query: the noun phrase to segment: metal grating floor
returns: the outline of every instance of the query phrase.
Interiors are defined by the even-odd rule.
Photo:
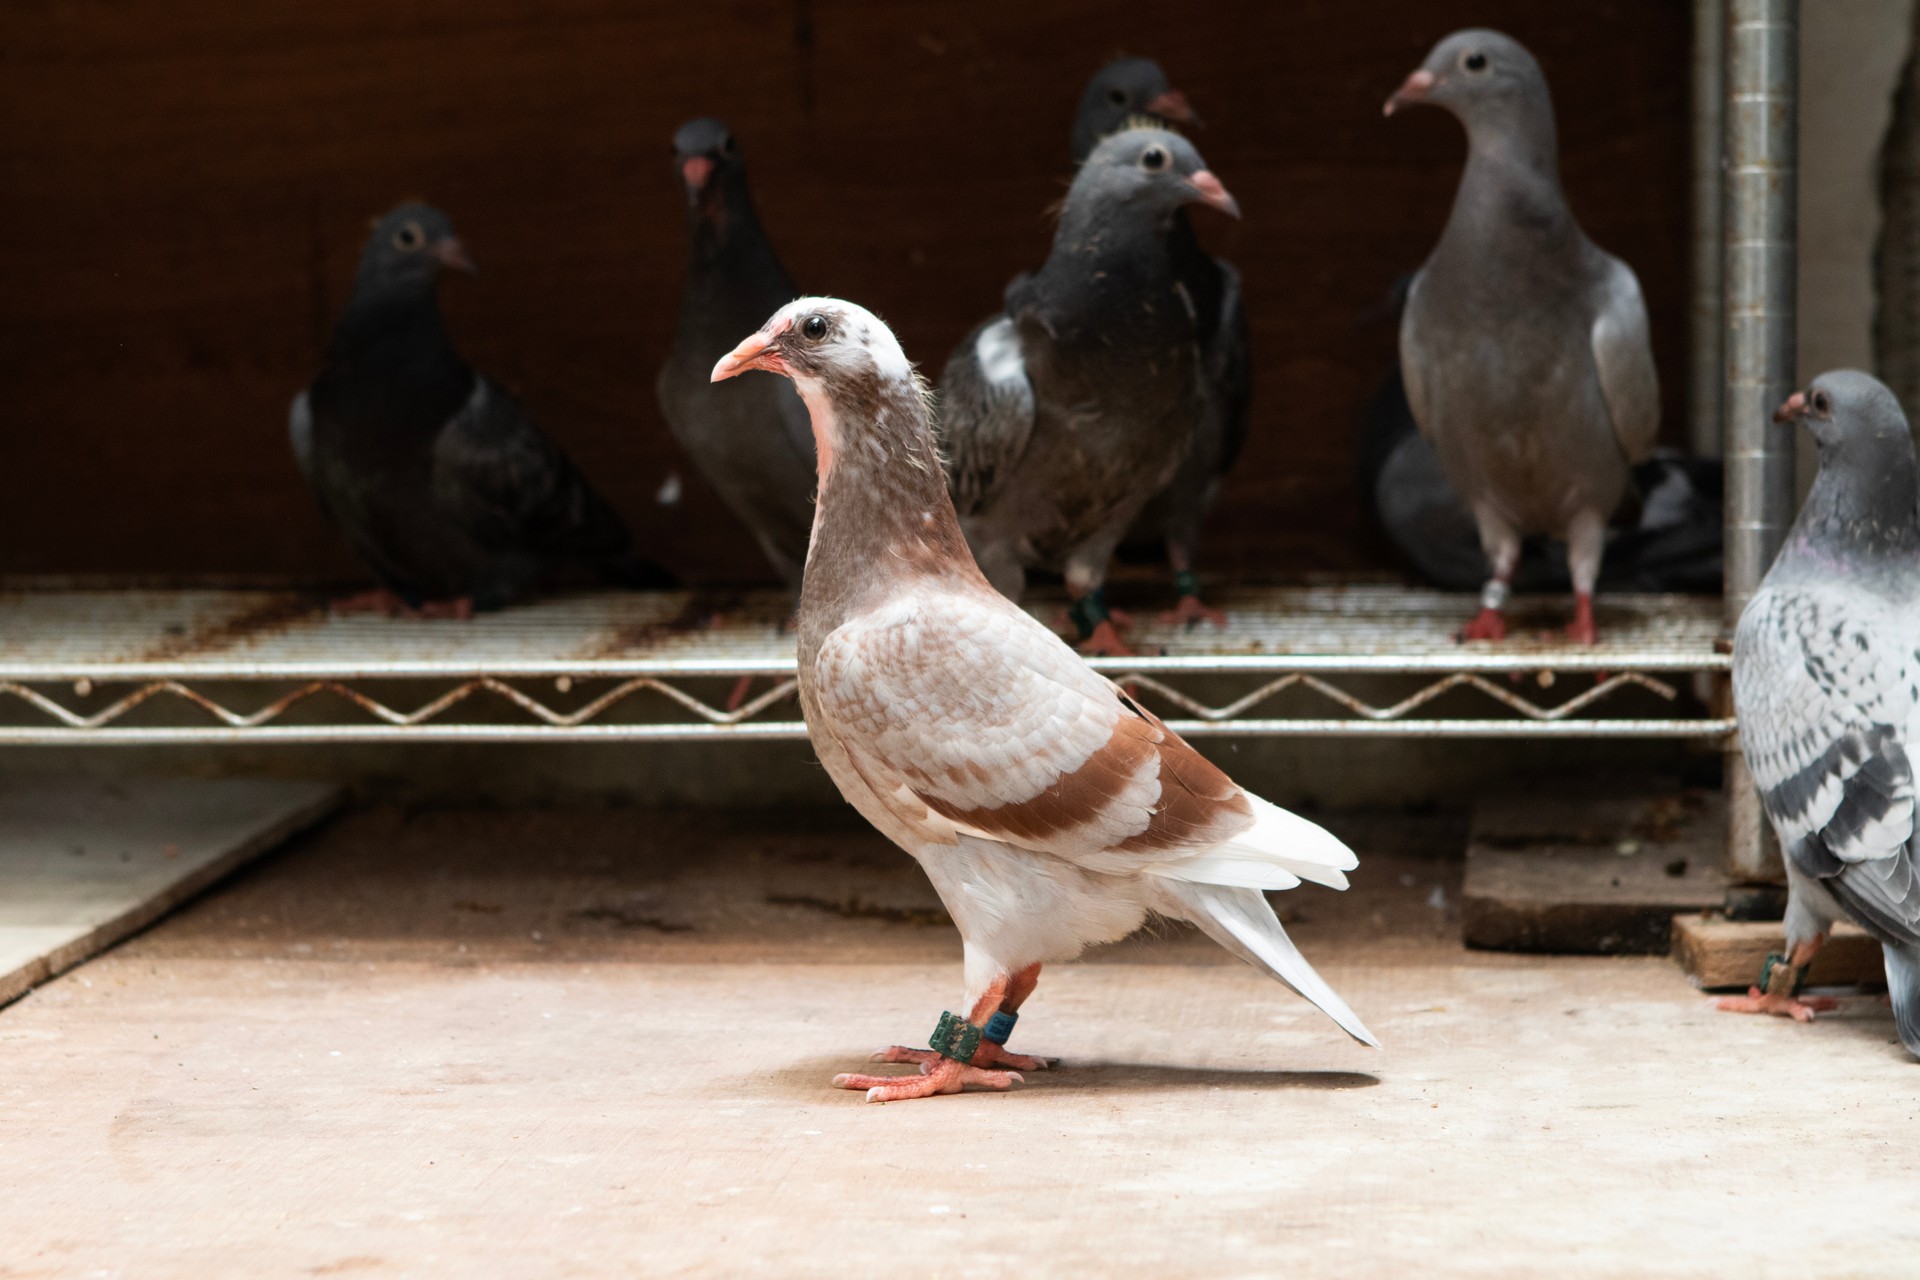
[[[623,593],[564,596],[460,622],[333,616],[320,595],[259,591],[60,591],[0,591],[0,743],[136,741],[588,738],[799,737],[803,731],[791,709],[792,637],[782,630],[788,602],[782,594]],[[1163,628],[1144,618],[1132,633],[1143,657],[1095,660],[1096,667],[1143,693],[1181,732],[1714,737],[1730,730],[1687,686],[1725,670],[1717,599],[1619,594],[1599,602],[1600,646],[1573,646],[1558,637],[1567,602],[1555,598],[1521,601],[1510,641],[1457,645],[1450,633],[1475,607],[1469,596],[1369,585],[1222,590],[1213,599],[1229,616],[1226,630]],[[724,705],[735,678],[769,676],[774,683],[733,711]],[[1038,598],[1035,616],[1051,617],[1060,602]]]

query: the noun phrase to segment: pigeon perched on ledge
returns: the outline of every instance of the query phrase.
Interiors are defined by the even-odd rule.
[[[1881,941],[1898,1035],[1910,1053],[1920,1057],[1920,833],[1915,820],[1915,750],[1920,747],[1920,483],[1909,426],[1892,392],[1867,374],[1841,370],[1824,375],[1788,400],[1776,417],[1804,425],[1818,443],[1819,472],[1785,544],[1738,623],[1733,654],[1733,689],[1742,748],[1784,853],[1789,891],[1785,957],[1773,957],[1750,996],[1721,1001],[1722,1009],[1786,1015],[1804,1021],[1831,1001],[1797,998],[1798,983],[1837,920],[1849,918]]]
[[[715,386],[708,378],[713,365],[739,338],[797,293],[759,221],[735,138],[719,120],[696,119],[680,127],[674,139],[676,169],[686,194],[691,257],[671,353],[656,382],[658,401],[673,437],[733,513],[748,527],[766,558],[790,590],[798,592],[813,513],[814,461],[806,411],[789,385],[773,379]]]
[[[1017,1010],[1034,989],[1042,966],[1131,933],[1152,913],[1191,921],[1221,945],[1304,995],[1359,1041],[1378,1042],[1293,946],[1262,893],[1311,881],[1343,889],[1355,855],[1327,832],[1246,792],[991,585],[971,557],[948,493],[921,383],[888,328],[863,308],[836,299],[805,298],[784,307],[715,366],[716,382],[757,368],[792,378],[810,412],[819,463],[819,511],[799,609],[800,700],[818,757],[851,805],[924,867],[963,936],[967,1014],[943,1016],[930,1049],[885,1049],[878,1060],[920,1063],[919,1076],[840,1075],[834,1083],[884,1101],[956,1092],[969,1083],[1004,1089],[1047,1061],[1004,1049]]]
[[[1504,609],[1525,535],[1542,534],[1565,539],[1577,607],[1568,638],[1594,643],[1592,599],[1601,566],[1607,522],[1627,489],[1630,466],[1646,458],[1658,433],[1659,395],[1644,303],[1633,271],[1587,239],[1566,204],[1559,180],[1554,116],[1546,81],[1532,55],[1514,39],[1490,30],[1467,30],[1444,38],[1386,103],[1386,114],[1416,103],[1438,105],[1458,117],[1468,134],[1469,154],[1443,236],[1411,285],[1401,325],[1400,354],[1408,401],[1455,491],[1469,504],[1491,569],[1478,615],[1460,634],[1466,640],[1498,640],[1505,635]]]
[[[671,575],[631,553],[627,528],[509,393],[469,367],[455,350],[438,309],[437,284],[443,269],[475,269],[444,215],[428,206],[408,202],[378,221],[363,253],[351,299],[333,331],[319,376],[292,404],[289,427],[296,460],[327,514],[380,580],[382,589],[338,602],[335,608],[458,617],[500,606],[571,566],[617,586],[671,586]]]
[[[1209,393],[1207,412],[1198,423],[1188,454],[1168,486],[1151,500],[1129,532],[1127,543],[1153,541],[1163,545],[1179,598],[1177,608],[1161,620],[1191,624],[1203,620],[1224,626],[1224,616],[1203,603],[1196,559],[1200,522],[1245,443],[1252,389],[1251,348],[1239,274],[1231,264],[1208,254],[1199,242],[1184,208],[1174,213],[1165,236],[1176,276],[1193,304],[1202,365]],[[1158,63],[1146,58],[1121,58],[1106,65],[1092,78],[1083,94],[1072,132],[1074,164],[1081,165],[1100,140],[1133,124],[1194,125],[1200,121],[1183,94],[1171,87]]]
[[[1017,601],[1030,566],[1063,572],[1086,651],[1127,654],[1104,602],[1103,587],[1113,550],[1148,501],[1171,481],[1188,453],[1209,402],[1192,301],[1176,275],[1166,241],[1171,218],[1186,204],[1204,204],[1237,217],[1238,206],[1188,141],[1164,130],[1133,127],[1100,143],[1078,173],[1067,195],[1050,255],[1039,272],[1019,277],[1006,291],[1004,312],[974,329],[950,357],[941,381],[938,423],[954,496],[970,544],[990,582]]]

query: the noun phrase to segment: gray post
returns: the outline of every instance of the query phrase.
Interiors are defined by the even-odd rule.
[[[1723,191],[1726,0],[1694,0],[1692,35],[1692,192],[1690,213],[1692,225],[1690,367],[1687,432],[1690,452],[1703,457],[1720,457],[1723,448],[1721,410],[1724,386]]]
[[[1724,617],[1730,630],[1766,572],[1782,540],[1794,505],[1793,437],[1790,425],[1772,423],[1772,413],[1791,390],[1795,369],[1798,0],[1727,0],[1725,111],[1725,570]],[[1727,755],[1729,872],[1743,879],[1778,879],[1778,852],[1768,846],[1752,781],[1736,748]]]

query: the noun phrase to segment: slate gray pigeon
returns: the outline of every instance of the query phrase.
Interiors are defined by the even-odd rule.
[[[440,315],[436,290],[443,269],[474,270],[444,214],[420,203],[405,203],[378,221],[364,251],[350,300],[333,330],[318,378],[292,403],[290,433],[296,459],[326,512],[380,581],[382,589],[341,601],[335,607],[454,616],[500,607],[571,566],[614,584],[637,587],[671,585],[671,575],[632,554],[627,528],[556,445],[539,430],[513,395],[473,370],[456,351]]]
[[[1424,102],[1451,111],[1467,129],[1469,153],[1446,229],[1410,289],[1400,333],[1402,369],[1413,415],[1472,514],[1493,573],[1483,588],[1480,613],[1459,633],[1465,640],[1499,640],[1523,536],[1541,534],[1565,539],[1576,604],[1569,639],[1595,642],[1592,596],[1601,568],[1607,522],[1626,491],[1630,466],[1648,455],[1659,429],[1659,395],[1645,308],[1634,272],[1586,238],[1566,203],[1559,180],[1554,116],[1546,82],[1532,55],[1512,38],[1486,29],[1448,35],[1387,101],[1385,112]]]
[[[1771,957],[1750,995],[1721,1001],[1721,1008],[1810,1018],[1826,1002],[1798,999],[1798,984],[1837,920],[1849,918],[1881,941],[1898,1035],[1910,1053],[1920,1057],[1920,834],[1915,821],[1915,754],[1920,742],[1920,484],[1909,426],[1892,392],[1867,374],[1840,370],[1824,375],[1784,403],[1776,419],[1798,421],[1818,444],[1819,472],[1784,546],[1738,622],[1733,657],[1733,690],[1742,748],[1784,853],[1789,890],[1785,957]]]
[[[1150,501],[1128,535],[1128,543],[1152,541],[1163,546],[1175,583],[1179,606],[1162,620],[1192,624],[1203,619],[1224,626],[1224,616],[1203,603],[1196,559],[1200,522],[1245,443],[1252,390],[1251,347],[1238,270],[1204,251],[1184,209],[1174,213],[1166,239],[1175,274],[1193,304],[1202,362],[1210,394],[1209,409],[1196,428],[1191,450],[1170,484]],[[1072,156],[1078,166],[1100,140],[1132,124],[1195,125],[1200,121],[1183,94],[1171,87],[1158,63],[1146,58],[1122,58],[1109,63],[1092,78],[1083,94],[1072,133]]]
[[[798,592],[813,514],[814,460],[806,412],[790,385],[772,378],[715,386],[708,378],[714,362],[746,332],[797,293],[759,220],[735,138],[720,120],[698,118],[680,127],[674,138],[675,164],[686,195],[691,257],[672,348],[656,384],[659,406],[676,441],[738,519],[748,527],[764,555],[790,590]]]
[[[792,378],[810,410],[819,463],[819,515],[801,597],[798,656],[800,701],[817,755],[850,804],[922,865],[963,936],[967,1012],[942,1016],[927,1050],[893,1047],[876,1060],[919,1063],[919,1076],[839,1075],[834,1082],[879,1102],[956,1092],[969,1083],[1004,1089],[1048,1060],[1007,1051],[1006,1040],[1045,963],[1071,959],[1089,945],[1126,936],[1152,913],[1190,921],[1231,952],[1304,995],[1359,1041],[1378,1042],[1294,947],[1261,892],[1294,887],[1303,879],[1343,889],[1355,855],[1326,831],[1243,790],[990,584],[967,551],[931,429],[926,392],[889,329],[861,307],[831,298],[805,298],[786,305],[714,367],[716,381],[758,368]]]
[[[1103,588],[1113,550],[1148,501],[1168,484],[1185,459],[1210,403],[1191,300],[1179,282],[1166,242],[1170,220],[1185,204],[1202,203],[1237,217],[1239,207],[1188,141],[1163,129],[1131,128],[1102,141],[1079,170],[1067,195],[1050,255],[1040,271],[1017,278],[1006,290],[1004,311],[975,328],[952,354],[942,375],[938,420],[955,502],[974,552],[990,581],[1011,599],[1019,599],[1029,567],[1063,572],[1085,652],[1127,654],[1105,603]]]

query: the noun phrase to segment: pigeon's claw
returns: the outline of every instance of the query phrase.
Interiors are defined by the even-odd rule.
[[[1174,609],[1162,612],[1158,618],[1160,624],[1166,626],[1180,626],[1190,631],[1203,621],[1221,629],[1225,629],[1227,622],[1226,615],[1220,610],[1207,605],[1196,595],[1182,595]]]
[[[869,1102],[890,1102],[957,1093],[970,1084],[1003,1091],[1024,1080],[1018,1072],[989,1070],[938,1056],[936,1061],[922,1063],[920,1075],[876,1076],[849,1073],[835,1076],[832,1083],[837,1087],[865,1091]]]
[[[474,612],[473,599],[465,597],[448,600],[425,601],[416,607],[391,590],[382,588],[371,590],[334,600],[329,611],[338,616],[371,613],[391,618],[471,620]]]
[[[1592,595],[1587,593],[1581,593],[1576,596],[1575,616],[1565,629],[1565,634],[1568,640],[1574,643],[1592,645],[1597,643],[1597,628],[1593,613]]]
[[[1716,1001],[1716,1007],[1722,1011],[1790,1017],[1799,1022],[1805,1023],[1813,1021],[1816,1013],[1832,1011],[1839,1006],[1834,998],[1818,996],[1802,998],[1783,992],[1764,992],[1758,986],[1750,987],[1747,997],[1724,997]]]
[[[1017,1072],[1047,1070],[1057,1066],[1059,1059],[1032,1055],[1017,1054],[991,1042],[983,1041],[971,1060],[971,1065],[986,1068],[999,1068]],[[930,1049],[918,1049],[901,1046],[891,1046],[873,1054],[870,1060],[875,1062],[928,1064],[942,1056]]]
[[[1475,641],[1498,641],[1506,638],[1507,630],[1504,614],[1499,610],[1483,607],[1478,614],[1456,633],[1456,639],[1462,642]]]
[[[1116,630],[1112,621],[1103,619],[1094,628],[1091,634],[1076,646],[1078,652],[1084,655],[1126,657],[1137,656],[1136,651],[1126,644]]]

